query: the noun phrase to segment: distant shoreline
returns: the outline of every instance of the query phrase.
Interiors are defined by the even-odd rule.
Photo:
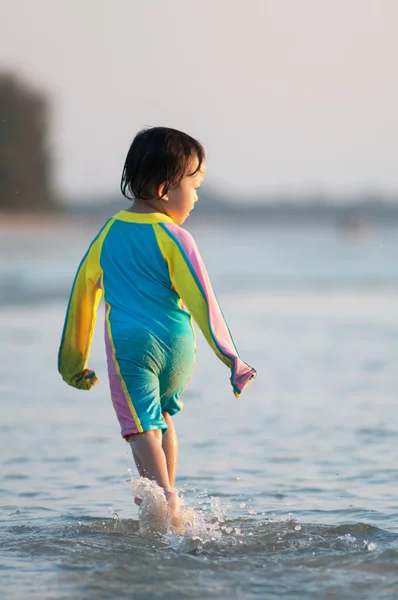
[[[10,212],[0,211],[0,229],[15,228],[22,228],[26,227],[33,228],[46,228],[50,225],[63,225],[67,226],[88,220],[89,217],[73,215],[64,212],[56,213],[19,212]]]
[[[265,228],[270,227],[284,227],[329,226],[356,231],[371,228],[378,225],[389,225],[394,227],[398,226],[398,205],[388,206],[351,205],[343,206],[286,206],[282,205],[254,206],[239,208],[226,205],[216,205],[215,210],[208,210],[198,207],[187,222],[187,226],[199,224],[239,223],[249,225],[256,224]],[[51,227],[63,228],[72,226],[80,228],[90,225],[97,226],[111,217],[124,207],[113,203],[104,205],[88,206],[70,206],[59,212],[26,212],[0,211],[0,230],[25,229],[47,229]]]

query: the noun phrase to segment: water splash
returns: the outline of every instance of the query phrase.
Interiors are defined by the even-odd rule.
[[[352,536],[350,533],[346,533],[345,535],[341,536],[337,536],[337,540],[341,540],[345,545],[350,546],[355,545],[356,541],[357,541],[356,537]]]
[[[367,551],[372,552],[376,550],[377,548],[377,543],[375,542],[369,542],[366,540],[364,540],[364,546]]]
[[[154,482],[145,478],[134,478],[129,470],[131,492],[134,497],[138,496],[143,499],[138,509],[140,532],[144,534],[152,533],[159,534],[166,545],[176,551],[183,552],[195,552],[200,553],[206,544],[220,540],[224,536],[230,538],[242,535],[241,529],[229,525],[225,507],[221,506],[219,499],[214,497],[204,497],[200,494],[196,496],[196,507],[188,506],[180,489],[181,507],[179,523],[172,526],[167,503],[163,490]]]
[[[183,530],[169,529],[163,538],[167,546],[178,552],[194,552],[199,555],[207,545],[215,542],[219,542],[224,538],[232,539],[233,534],[240,535],[240,530],[239,532],[229,525],[227,521],[226,508],[221,506],[219,499],[214,497],[209,497],[205,502],[202,498],[197,507],[189,509],[192,517]]]
[[[170,517],[166,499],[163,491],[155,482],[145,478],[135,478],[131,475],[130,483],[131,491],[133,496],[142,498],[142,502],[139,508],[139,524],[141,533],[165,533],[171,526]]]
[[[113,507],[108,507],[113,519],[114,527],[114,529],[118,529],[122,531],[124,530],[123,524],[117,512],[114,511]]]
[[[274,513],[267,516],[240,499],[223,505],[218,497],[209,496],[207,490],[181,489],[179,493],[182,500],[181,520],[178,526],[172,526],[167,503],[163,490],[154,482],[144,478],[135,478],[131,475],[129,482],[133,496],[141,496],[142,502],[138,509],[139,521],[139,530],[141,534],[155,534],[159,540],[169,548],[177,552],[213,555],[225,552],[241,554],[242,549],[254,549],[260,547],[266,551],[280,549],[295,552],[299,549],[312,549],[314,556],[319,547],[342,548],[359,551],[364,547],[369,552],[373,552],[377,546],[373,541],[360,540],[360,533],[355,526],[334,528],[324,536],[324,528],[298,523],[293,512],[278,516]],[[184,498],[184,493],[188,494],[189,506]],[[117,523],[117,513],[111,512]]]

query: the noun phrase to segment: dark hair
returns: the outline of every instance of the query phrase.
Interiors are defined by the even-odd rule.
[[[200,170],[205,159],[205,152],[203,147],[197,140],[182,132],[174,129],[163,127],[155,127],[142,130],[135,137],[131,145],[126,158],[121,179],[121,192],[127,199],[136,198],[149,200],[156,194],[159,187],[164,183],[163,196],[171,189],[178,187],[183,177],[195,175]],[[187,171],[191,163],[196,157],[198,162],[194,171],[188,174]]]

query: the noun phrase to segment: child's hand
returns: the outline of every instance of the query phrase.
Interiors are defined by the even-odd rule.
[[[90,389],[99,382],[99,378],[96,375],[95,371],[89,369],[85,369],[83,373],[84,379],[83,377],[84,385],[84,389]]]
[[[239,398],[242,392],[253,380],[257,374],[254,368],[249,368],[249,370],[242,374],[238,377],[236,377],[233,383],[233,387],[235,398]]]

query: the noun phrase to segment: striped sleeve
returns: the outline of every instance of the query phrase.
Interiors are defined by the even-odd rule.
[[[78,268],[72,288],[65,319],[61,342],[58,355],[58,369],[63,379],[67,384],[80,389],[87,390],[93,387],[98,381],[95,372],[87,368],[93,333],[95,328],[97,308],[102,294],[101,284],[102,274],[100,263],[100,258],[102,246],[108,232],[115,220],[109,219],[92,242],[87,252],[83,258]]]
[[[217,300],[205,266],[195,242],[190,233],[176,225],[171,223],[162,223],[156,226],[156,233],[159,246],[163,256],[168,264],[171,281],[173,286],[202,332],[205,338],[218,357],[231,371],[231,382],[235,396],[239,397],[242,391],[256,375],[255,370],[242,361],[235,346],[234,342]]]
[[[81,263],[77,271],[72,289],[66,314],[63,332],[58,357],[58,369],[63,379],[67,384],[80,389],[89,389],[99,381],[94,372],[87,369],[87,365],[96,319],[96,312],[101,296],[101,290],[97,285],[100,273],[93,259],[92,247],[90,248]]]

